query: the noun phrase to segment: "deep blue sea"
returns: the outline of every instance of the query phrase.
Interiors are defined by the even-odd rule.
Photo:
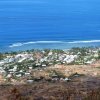
[[[40,48],[38,49],[49,48],[57,48],[66,49],[75,46],[100,46],[100,0],[0,0],[0,52],[3,51],[23,50],[35,48],[35,49]]]

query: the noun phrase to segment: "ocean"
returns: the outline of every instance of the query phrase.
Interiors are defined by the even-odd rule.
[[[90,46],[100,46],[100,0],[0,0],[0,52],[7,51],[14,51],[32,49],[45,49],[43,48],[65,49],[73,47]]]

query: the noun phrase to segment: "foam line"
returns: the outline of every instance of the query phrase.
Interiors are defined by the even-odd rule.
[[[9,46],[10,48],[23,46],[23,45],[36,44],[40,44],[38,43],[42,44],[45,43],[43,44],[54,43],[65,43],[61,41],[34,41],[36,42],[32,41],[31,42],[19,43],[15,43]]]
[[[10,48],[23,46],[23,45],[36,44],[46,44],[50,43],[54,44],[55,43],[60,43],[58,44],[62,43],[75,44],[79,43],[77,44],[82,43],[99,43],[100,41],[100,40],[87,40],[85,41],[74,41],[70,42],[58,41],[34,41],[21,43],[15,43],[9,46]]]
[[[67,42],[70,43],[96,43],[100,42],[100,40],[88,40],[86,41],[79,41]]]

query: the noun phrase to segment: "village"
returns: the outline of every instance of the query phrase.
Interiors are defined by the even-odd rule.
[[[4,82],[16,83],[20,82],[25,83],[32,83],[35,81],[43,80],[44,78],[49,81],[52,80],[56,80],[69,81],[72,79],[68,77],[70,77],[73,73],[73,75],[78,76],[85,73],[83,73],[81,72],[80,74],[74,71],[72,74],[72,69],[73,70],[75,70],[75,68],[76,65],[81,66],[85,65],[84,66],[85,69],[87,65],[91,65],[92,64],[100,59],[100,48],[87,48],[83,47],[85,48],[74,48],[67,50],[60,50],[56,49],[52,50],[51,49],[39,50],[29,50],[25,51],[17,52],[6,53],[2,54],[2,57],[0,61],[0,74],[1,78],[0,79],[1,83]],[[70,67],[66,69],[65,65],[66,66],[74,66],[74,67]],[[71,70],[71,72],[68,71]],[[61,67],[64,66],[63,68]],[[80,68],[81,70],[81,67]],[[63,69],[65,70],[62,70]],[[67,70],[68,69],[70,70]]]

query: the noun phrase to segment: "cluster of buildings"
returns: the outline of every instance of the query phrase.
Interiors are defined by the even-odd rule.
[[[97,49],[93,50],[95,49],[89,49],[84,52],[87,55],[83,56],[82,57],[82,52],[80,51],[76,52],[76,49],[74,53],[74,50],[70,50],[64,51],[60,53],[61,52],[53,52],[53,50],[50,50],[47,54],[47,52],[42,50],[38,52],[27,52],[27,51],[15,54],[13,54],[13,55],[9,53],[10,54],[5,54],[6,57],[2,60],[0,62],[0,74],[2,74],[5,78],[9,78],[13,77],[18,78],[25,76],[29,76],[32,75],[32,70],[34,70],[36,68],[40,68],[45,67],[52,66],[56,64],[90,64],[97,60],[99,56],[99,50],[100,50],[98,47]]]

